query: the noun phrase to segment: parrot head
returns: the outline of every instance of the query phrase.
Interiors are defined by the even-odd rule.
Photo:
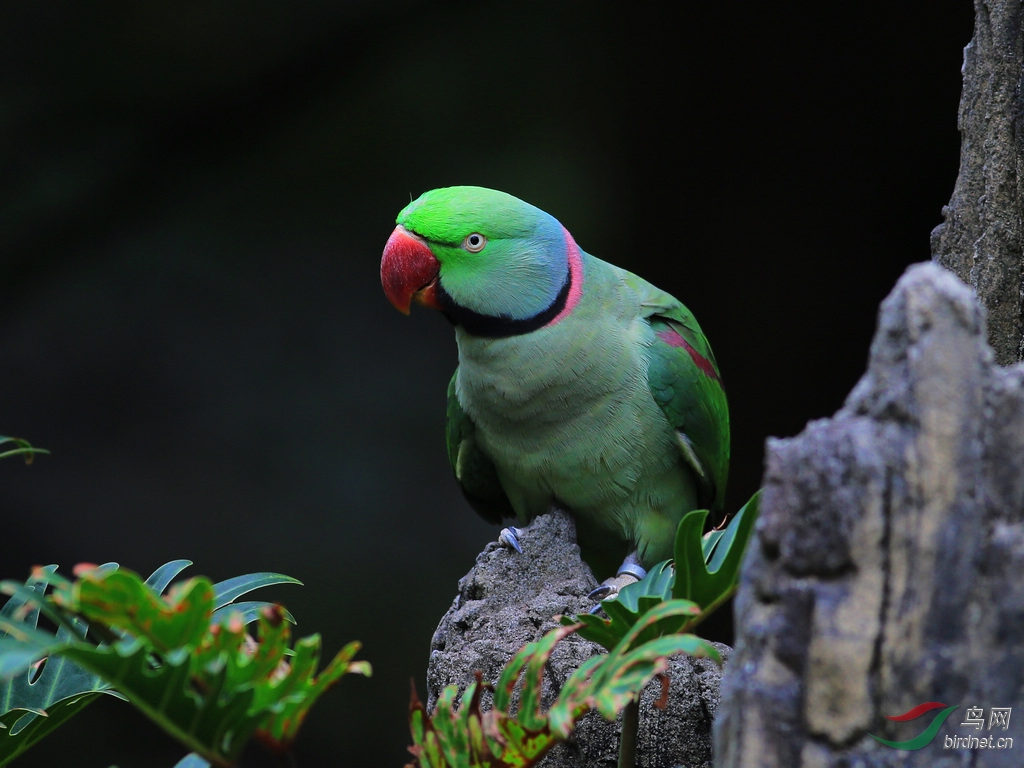
[[[386,296],[398,310],[408,315],[412,301],[443,312],[453,323],[483,335],[502,335],[523,324],[544,325],[566,310],[568,304],[578,298],[579,283],[582,278],[578,248],[556,218],[506,193],[479,187],[463,186],[437,189],[425,193],[398,213],[397,226],[386,243],[381,262],[381,280]]]

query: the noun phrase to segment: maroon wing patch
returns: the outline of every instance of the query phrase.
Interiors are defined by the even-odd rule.
[[[656,332],[656,336],[661,340],[673,347],[677,347],[685,349],[698,368],[707,376],[716,381],[720,381],[718,373],[711,361],[697,352],[694,348],[673,326],[668,326]]]

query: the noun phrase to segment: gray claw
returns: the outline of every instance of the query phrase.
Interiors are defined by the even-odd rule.
[[[639,581],[646,577],[647,571],[641,566],[636,552],[632,552],[625,559],[614,578],[607,579],[599,586],[588,594],[587,599],[592,600],[603,600],[616,596],[621,589],[629,584]],[[590,614],[595,614],[602,609],[600,603],[590,610]]]
[[[587,595],[587,600],[594,600],[599,601],[587,612],[592,615],[601,612],[603,608],[600,601],[614,593],[613,587],[608,584],[601,584]]]
[[[599,600],[603,598],[607,595],[612,592],[612,587],[607,584],[602,584],[590,592],[587,596],[588,601],[596,599]],[[595,612],[593,609],[591,612]]]
[[[498,543],[511,548],[521,554],[523,551],[518,536],[522,535],[522,531],[514,526],[509,526],[501,530],[498,539]]]

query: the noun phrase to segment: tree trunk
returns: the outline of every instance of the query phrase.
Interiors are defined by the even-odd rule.
[[[932,258],[972,286],[988,312],[988,336],[999,363],[1005,365],[1024,359],[1024,101],[1020,87],[1024,68],[1024,39],[1021,0],[975,0],[975,37],[965,49],[963,70],[964,82],[959,115],[959,126],[962,138],[960,172],[949,204],[943,211],[945,222],[932,231]]]

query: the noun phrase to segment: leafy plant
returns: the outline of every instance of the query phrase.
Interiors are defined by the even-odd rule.
[[[644,580],[621,589],[616,597],[601,601],[607,619],[592,614],[561,618],[562,625],[524,648],[505,666],[496,686],[483,682],[480,672],[459,699],[457,685],[445,687],[431,716],[413,690],[409,709],[415,763],[422,768],[528,768],[540,760],[554,744],[567,738],[581,717],[594,708],[610,721],[625,710],[619,766],[632,765],[636,738],[635,709],[641,689],[655,676],[663,673],[671,656],[680,653],[722,661],[713,645],[690,632],[735,592],[741,559],[757,516],[760,492],[756,493],[724,529],[700,536],[707,511],[690,512],[679,524],[675,546],[676,562],[666,561],[652,567]],[[557,642],[574,632],[603,646],[609,653],[592,657],[571,675],[546,713],[541,710],[540,701],[544,668]],[[494,691],[493,706],[485,711],[480,704],[484,690]],[[516,717],[509,713],[512,695],[518,683],[520,694]],[[634,717],[631,733],[629,724],[631,710]]]
[[[735,593],[738,583],[740,565],[759,510],[760,489],[737,513],[725,528],[713,530],[701,535],[708,512],[704,510],[691,511],[683,517],[677,529],[674,550],[675,560],[656,564],[643,580],[626,586],[616,595],[600,602],[608,620],[591,613],[562,620],[583,623],[580,635],[609,649],[636,626],[651,608],[666,601],[685,600],[698,607],[691,615],[671,617],[649,625],[642,637],[648,639],[676,632],[691,632]],[[620,743],[619,767],[633,766],[638,734],[638,698],[626,704]]]
[[[286,752],[312,704],[345,673],[370,674],[368,662],[352,660],[360,644],[347,644],[318,675],[320,640],[316,634],[291,644],[290,613],[271,603],[233,601],[252,590],[269,584],[298,583],[294,578],[271,573],[250,574],[215,584],[201,576],[176,583],[160,595],[189,561],[176,561],[164,566],[146,580],[115,565],[78,567],[74,582],[58,575],[54,566],[36,570],[25,585],[2,581],[0,589],[13,596],[0,616],[0,678],[8,678],[6,703],[0,718],[12,718],[8,736],[0,736],[0,766],[6,763],[55,727],[41,724],[34,730],[20,722],[29,715],[70,715],[110,687],[197,754],[186,764],[231,766],[253,735],[274,752]],[[32,685],[33,665],[44,659],[37,683],[53,664],[52,697],[39,701],[20,698],[26,682]],[[56,633],[38,627],[40,613],[57,627]],[[258,623],[255,639],[246,630],[247,624]]]
[[[761,491],[757,491],[724,528],[701,535],[707,514],[706,510],[690,511],[681,521],[677,529],[674,550],[675,560],[662,562],[652,567],[644,579],[621,589],[616,596],[603,600],[600,605],[608,619],[592,614],[562,618],[562,624],[582,623],[580,635],[611,650],[649,609],[665,600],[680,599],[691,601],[701,607],[693,617],[668,620],[650,627],[644,639],[671,632],[692,631],[735,593],[738,583],[740,565],[758,514]]]

